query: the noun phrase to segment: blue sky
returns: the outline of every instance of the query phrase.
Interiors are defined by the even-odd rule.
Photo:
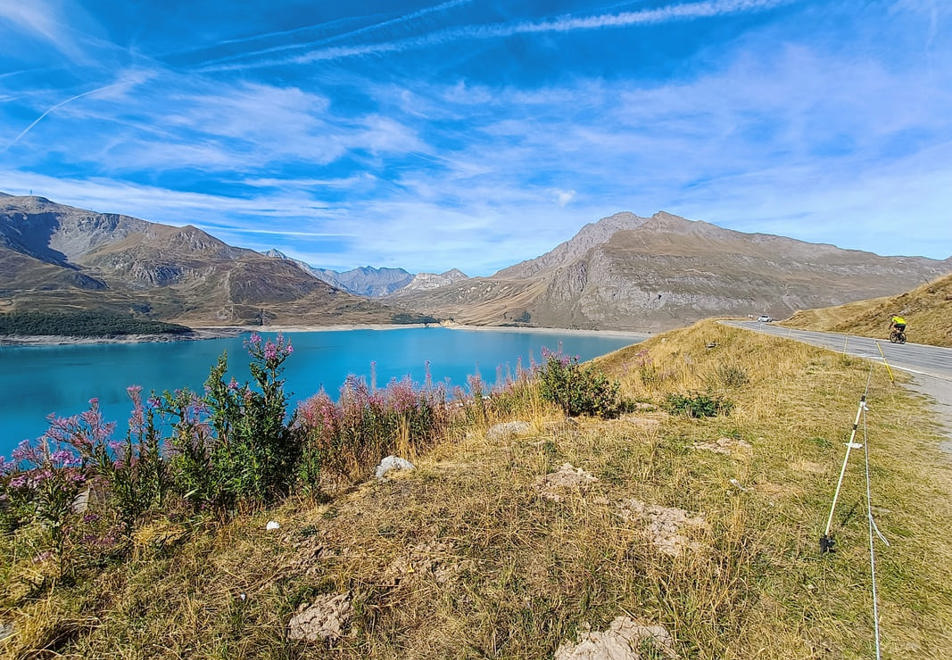
[[[549,250],[588,222],[624,209],[646,216],[660,209],[742,231],[773,233],[886,254],[952,256],[952,4],[943,0],[849,1],[743,0],[598,2],[499,0],[429,2],[141,1],[0,0],[0,191],[39,194],[64,203],[174,224],[194,224],[233,244],[259,249],[275,248],[319,266],[343,269],[366,264],[433,272],[455,267],[478,276]]]

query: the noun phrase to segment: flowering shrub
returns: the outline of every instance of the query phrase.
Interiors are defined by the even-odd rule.
[[[133,404],[125,440],[120,442],[99,443],[92,448],[90,459],[96,473],[107,483],[106,491],[114,507],[117,518],[127,533],[131,530],[138,518],[146,511],[163,505],[169,486],[168,468],[162,454],[159,435],[155,425],[155,415],[158,401],[151,397],[147,403],[142,403],[141,386],[129,386],[127,392]]]
[[[161,410],[172,422],[173,473],[178,491],[197,508],[205,506],[230,507],[241,501],[266,502],[286,493],[293,483],[301,449],[285,422],[287,401],[281,377],[284,362],[293,352],[293,346],[279,334],[276,340],[264,342],[255,332],[245,344],[250,356],[250,369],[256,388],[247,383],[240,385],[233,379],[226,383],[227,354],[223,354],[211,371],[205,385],[205,394],[203,398],[186,389],[162,395]]]
[[[12,453],[15,472],[8,478],[4,495],[6,507],[11,515],[6,516],[5,526],[15,528],[34,520],[38,523],[46,553],[56,559],[60,577],[68,573],[67,548],[71,535],[76,529],[80,511],[77,505],[80,493],[86,490],[90,477],[88,462],[95,448],[105,444],[115,425],[104,423],[96,399],[90,399],[90,410],[68,418],[49,416],[50,428],[37,442],[23,441]]]
[[[417,389],[410,380],[392,381],[385,389],[372,391],[362,379],[350,375],[341,388],[339,402],[335,402],[323,391],[301,403],[297,409],[295,429],[304,443],[301,473],[313,491],[318,489],[317,480],[321,471],[336,479],[350,481],[361,477],[386,455],[400,449],[414,450],[432,444],[448,423],[448,408],[443,388],[426,387]]]
[[[543,398],[559,405],[567,416],[576,416],[584,414],[608,418],[615,418],[625,410],[625,405],[619,395],[620,384],[610,380],[593,366],[581,366],[577,357],[570,358],[543,348],[543,356],[547,362],[538,369],[540,389]]]

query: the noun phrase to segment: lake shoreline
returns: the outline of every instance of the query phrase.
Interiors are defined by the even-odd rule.
[[[186,341],[196,341],[232,337],[238,336],[252,330],[235,327],[221,327],[219,328],[192,328],[191,332],[178,334],[171,333],[157,334],[134,334],[111,336],[32,335],[12,335],[0,336],[0,346],[50,346],[110,344],[166,343]]]
[[[102,344],[127,344],[193,341],[233,337],[254,332],[265,334],[272,333],[285,333],[333,332],[357,330],[389,331],[403,329],[442,328],[454,330],[490,332],[512,332],[536,334],[558,333],[571,335],[619,337],[643,340],[651,336],[648,332],[613,330],[592,330],[557,328],[502,326],[480,326],[457,324],[337,324],[320,326],[295,325],[253,326],[221,326],[193,327],[189,333],[177,334],[134,334],[106,337],[91,337],[56,335],[16,335],[0,336],[0,346],[56,346]]]

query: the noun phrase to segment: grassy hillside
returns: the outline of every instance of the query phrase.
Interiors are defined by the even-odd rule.
[[[901,314],[908,322],[907,337],[911,342],[944,346],[952,346],[952,275],[948,275],[897,296],[879,298],[851,303],[841,306],[802,311],[783,322],[782,325],[803,329],[841,332],[879,338],[887,338],[889,320],[893,314]]]
[[[394,447],[418,466],[384,482],[343,480],[327,497],[307,497],[300,491],[270,508],[251,507],[229,518],[205,513],[143,516],[127,549],[68,581],[42,582],[44,567],[23,545],[24,531],[2,536],[0,623],[13,622],[15,634],[0,645],[9,657],[61,654],[70,657],[540,658],[623,615],[669,631],[678,658],[861,658],[873,654],[861,452],[851,459],[834,526],[838,552],[821,556],[818,546],[856,407],[870,374],[868,363],[784,340],[704,322],[604,356],[596,365],[617,379],[636,410],[616,419],[566,418],[533,387],[517,387],[488,401],[468,400],[435,446],[415,456],[413,433],[401,433]],[[891,384],[877,367],[870,380],[868,421],[875,516],[891,547],[877,546],[884,657],[947,658],[952,654],[952,473],[917,399]],[[301,608],[335,593],[351,601],[350,617],[337,641],[308,643],[289,640],[288,622]],[[701,401],[692,391],[733,406],[729,413],[697,419],[666,412],[678,394]],[[561,490],[544,480],[566,462],[596,478]],[[654,505],[682,509],[689,519],[684,526],[642,514]],[[644,638],[638,646],[643,659],[668,657],[662,646]],[[527,421],[524,431],[489,432],[496,422]],[[280,523],[280,530],[265,530],[269,519]]]

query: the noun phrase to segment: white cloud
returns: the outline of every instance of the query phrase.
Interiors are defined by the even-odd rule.
[[[555,198],[559,206],[563,208],[576,197],[576,190],[554,190]]]

